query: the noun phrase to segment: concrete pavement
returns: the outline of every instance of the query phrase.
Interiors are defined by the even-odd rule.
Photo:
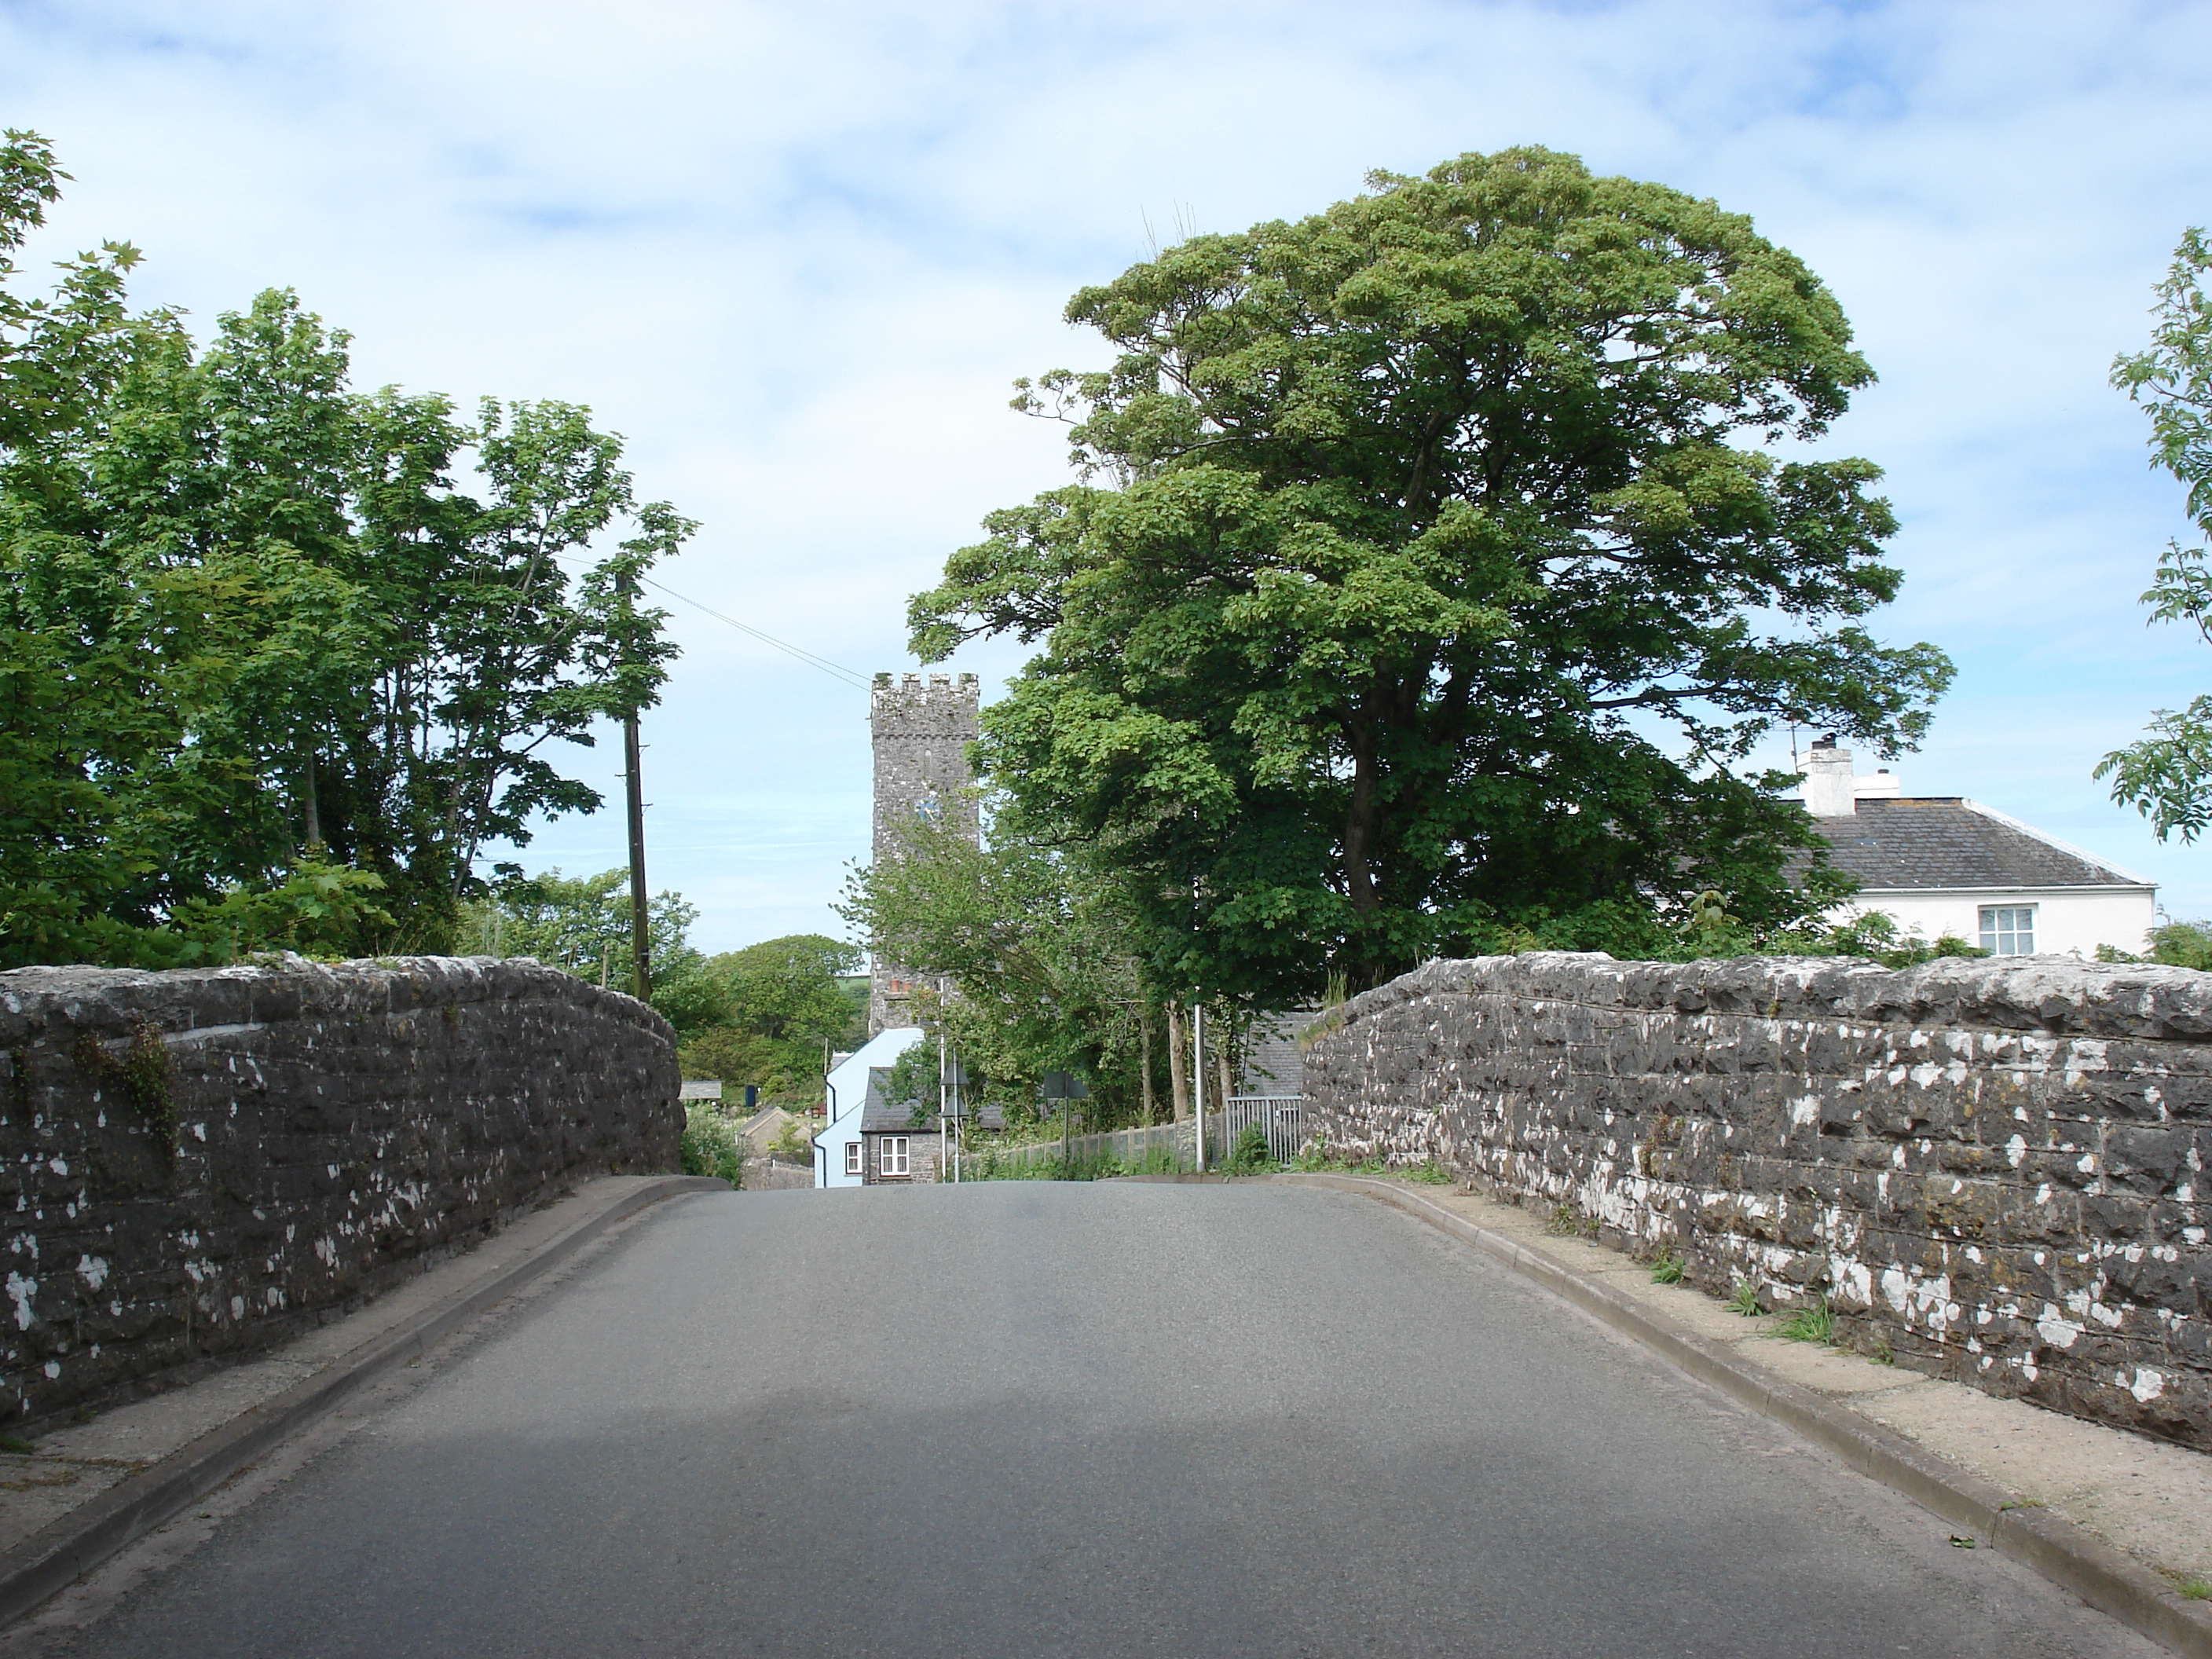
[[[1955,1547],[1936,1517],[1594,1324],[1500,1264],[1364,1197],[1313,1188],[1003,1183],[895,1190],[700,1194],[659,1206],[550,1291],[426,1366],[418,1384],[264,1482],[171,1562],[112,1591],[96,1620],[27,1629],[6,1650],[94,1655],[695,1654],[855,1655],[2149,1655],[2150,1644],[1992,1551]]]

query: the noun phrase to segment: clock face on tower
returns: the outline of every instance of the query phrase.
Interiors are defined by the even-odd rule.
[[[924,823],[934,823],[942,817],[942,805],[934,796],[924,798],[915,803],[913,809],[915,818]]]

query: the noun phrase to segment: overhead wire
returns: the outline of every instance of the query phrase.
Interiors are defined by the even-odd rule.
[[[807,651],[750,624],[744,623],[673,589],[650,576],[640,576],[640,581],[823,672],[859,689],[868,690],[872,683],[867,676]]]
[[[755,627],[741,622],[685,595],[650,577],[639,578],[645,584],[794,658],[859,689],[868,689],[872,682],[866,676],[812,653]]]

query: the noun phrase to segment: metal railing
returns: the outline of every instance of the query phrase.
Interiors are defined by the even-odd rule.
[[[1258,1126],[1267,1136],[1268,1158],[1276,1163],[1289,1163],[1302,1149],[1305,1140],[1304,1096],[1231,1096],[1224,1101],[1224,1144],[1218,1155],[1225,1160],[1248,1127]]]

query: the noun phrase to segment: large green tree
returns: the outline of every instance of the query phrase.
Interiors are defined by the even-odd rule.
[[[666,1012],[683,1039],[682,1056],[688,1076],[720,1078],[729,1084],[757,1085],[775,1103],[818,1109],[827,1050],[857,1048],[865,1035],[865,1004],[853,997],[846,978],[860,966],[862,954],[852,945],[817,933],[782,937],[702,959],[695,970],[665,988],[656,982],[653,1001]]]
[[[504,871],[486,895],[466,906],[454,943],[459,950],[499,957],[531,957],[586,979],[605,977],[611,988],[635,995],[635,957],[631,943],[633,922],[626,869],[618,868],[588,877],[568,877],[557,867],[532,875]],[[665,988],[672,1005],[661,1010],[675,1024],[691,1015],[678,988],[696,979],[704,958],[688,942],[688,930],[699,912],[674,891],[662,891],[648,905],[649,956],[655,967],[654,1000],[659,1006]]]
[[[1783,866],[1812,836],[1803,812],[1776,798],[1789,779],[1743,774],[1744,757],[1779,721],[1827,726],[1887,752],[1913,745],[1952,670],[1932,646],[1884,647],[1860,625],[1899,583],[1879,552],[1895,525],[1869,462],[1805,453],[1871,376],[1835,299],[1795,256],[1758,236],[1747,218],[1656,185],[1592,175],[1572,156],[1519,149],[1447,162],[1422,178],[1375,174],[1367,194],[1301,221],[1194,239],[1074,297],[1066,312],[1118,349],[1110,368],[1024,383],[1017,407],[1066,420],[1081,482],[999,513],[910,610],[915,650],[933,661],[975,635],[1011,634],[1043,647],[986,718],[981,763],[1007,794],[1014,833],[1091,849],[1146,919],[1151,974],[1164,985],[1277,999],[1312,994],[1332,966],[1365,983],[1425,957],[1516,939],[1649,949],[1699,891],[1717,888],[1750,925],[1778,927],[1835,896],[1832,878],[1794,890]]]
[[[638,504],[617,440],[573,404],[485,403],[466,421],[442,397],[350,389],[346,339],[276,289],[220,321],[204,351],[172,313],[130,313],[121,284],[136,252],[119,245],[68,264],[52,298],[0,300],[0,753],[8,839],[0,858],[0,963],[81,959],[162,962],[276,941],[261,896],[291,891],[332,915],[294,876],[352,872],[378,902],[339,908],[360,926],[322,931],[331,949],[435,948],[446,939],[488,839],[527,840],[534,817],[596,807],[599,795],[553,764],[550,743],[589,744],[594,722],[651,704],[673,648],[659,636],[660,613],[637,606],[635,580],[693,528],[665,503]],[[0,254],[19,246],[59,187],[50,149],[18,132],[0,152]]]
[[[2152,343],[2144,352],[2121,355],[2113,366],[2112,381],[2146,410],[2152,422],[2153,465],[2170,471],[2187,488],[2186,509],[2205,544],[2171,542],[2144,599],[2154,621],[2185,621],[2212,641],[2212,571],[2207,568],[2208,546],[2212,546],[2212,297],[2205,290],[2212,250],[2203,228],[2187,230],[2157,295]],[[2111,779],[2113,800],[2135,806],[2150,819],[2160,840],[2174,836],[2192,842],[2212,822],[2212,696],[2199,696],[2185,710],[2156,712],[2149,737],[2104,757],[2094,775]]]

